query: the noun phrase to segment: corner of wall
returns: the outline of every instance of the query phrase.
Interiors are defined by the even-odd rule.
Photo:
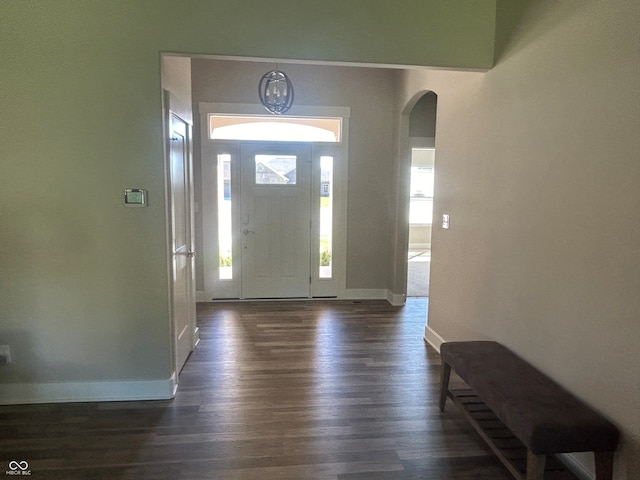
[[[405,305],[406,301],[406,296],[405,294],[397,293],[393,293],[392,291],[388,290],[387,291],[387,301],[393,306],[401,306]]]
[[[424,341],[430,345],[440,354],[440,345],[446,341],[436,332],[427,325],[425,327]]]

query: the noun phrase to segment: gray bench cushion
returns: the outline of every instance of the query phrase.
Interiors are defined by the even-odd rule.
[[[547,454],[586,451],[614,451],[617,446],[619,431],[614,425],[525,361],[497,342],[473,341],[469,342],[446,342],[441,345],[441,358],[465,381],[512,432],[535,454]]]

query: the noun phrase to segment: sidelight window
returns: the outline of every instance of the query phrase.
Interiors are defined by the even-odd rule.
[[[333,251],[332,247],[333,201],[333,156],[320,156],[321,168],[321,173],[320,178],[321,182],[320,189],[320,237],[319,241],[320,247],[319,278],[332,278],[332,259]]]
[[[218,183],[217,192],[218,247],[219,277],[220,280],[230,280],[233,278],[232,269],[232,213],[231,190],[231,155],[227,154],[221,154],[217,156],[217,179]]]

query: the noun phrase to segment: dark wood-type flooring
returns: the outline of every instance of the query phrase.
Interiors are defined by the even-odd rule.
[[[452,404],[443,415],[438,410],[439,355],[422,340],[426,315],[426,299],[410,299],[406,307],[393,307],[384,302],[323,301],[199,304],[198,309],[201,342],[181,373],[178,395],[171,401],[119,402],[0,406],[0,476],[10,461],[28,461],[34,479],[92,479],[355,480],[464,479],[509,480],[511,476]]]

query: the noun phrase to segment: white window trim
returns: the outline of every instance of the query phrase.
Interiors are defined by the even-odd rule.
[[[319,255],[315,255],[319,250],[319,235],[315,226],[311,229],[312,238],[317,237],[311,246],[311,298],[346,298],[347,217],[348,149],[350,108],[337,106],[315,106],[295,105],[287,112],[287,116],[316,117],[342,117],[341,142],[303,142],[312,145],[312,161],[319,166],[312,168],[312,217],[317,209],[319,217],[319,208],[321,184],[319,162],[320,156],[329,155],[334,157],[334,192],[332,278],[319,278]],[[213,233],[218,226],[213,222],[217,215],[209,210],[215,203],[211,191],[207,192],[205,184],[215,180],[215,169],[207,165],[222,151],[218,148],[225,145],[224,152],[238,156],[239,145],[248,141],[214,140],[209,138],[208,118],[210,114],[233,115],[269,116],[262,105],[209,102],[199,102],[199,111],[201,122],[201,144],[203,212],[203,249],[207,249],[218,245]],[[216,278],[218,274],[217,259],[208,262],[205,255],[204,264],[205,272],[204,301],[221,298],[238,298],[236,282],[220,281]],[[234,279],[238,279],[240,274],[239,265],[234,261],[233,270]]]
[[[199,102],[199,114],[241,115],[254,116],[273,116],[266,111],[262,105],[258,104],[226,103],[212,102]],[[286,116],[315,117],[341,117],[345,119],[350,118],[350,107],[330,106],[295,105],[287,112]]]

